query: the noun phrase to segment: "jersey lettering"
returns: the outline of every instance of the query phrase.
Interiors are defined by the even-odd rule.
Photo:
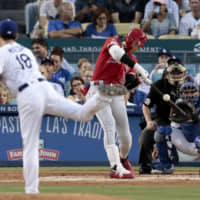
[[[17,54],[16,58],[19,63],[24,71],[25,68],[32,68],[32,65],[30,57],[26,54],[23,53],[18,55]]]

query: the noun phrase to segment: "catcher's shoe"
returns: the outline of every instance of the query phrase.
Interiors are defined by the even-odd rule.
[[[151,174],[173,174],[174,170],[174,165],[172,164],[168,164],[165,166],[164,166],[160,163],[155,165],[154,166],[151,172],[153,173]]]
[[[133,174],[129,171],[124,168],[124,167],[120,165],[116,165],[111,169],[110,176],[112,178],[116,178],[118,179],[123,178],[121,179],[129,178],[133,178]]]
[[[132,173],[132,174],[134,178],[135,174],[133,169],[128,159],[129,158],[125,158],[125,159],[120,157],[120,160],[123,167]]]

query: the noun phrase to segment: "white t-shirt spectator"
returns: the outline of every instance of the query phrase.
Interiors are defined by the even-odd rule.
[[[195,27],[199,24],[200,24],[200,18],[197,19],[193,17],[192,12],[187,13],[185,16],[182,17],[180,21],[179,34],[182,35],[191,35],[191,33]]]

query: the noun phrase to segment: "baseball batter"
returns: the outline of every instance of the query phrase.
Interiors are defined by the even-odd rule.
[[[136,60],[131,54],[135,53],[141,46],[142,48],[147,39],[146,34],[139,29],[134,29],[128,33],[125,39],[125,43],[120,44],[120,41],[114,37],[108,38],[102,48],[96,63],[90,89],[87,96],[88,98],[92,96],[98,92],[98,85],[112,85],[119,84],[123,85],[125,81],[126,67],[128,66],[135,69],[146,80],[149,74],[138,64]],[[110,178],[134,178],[134,173],[132,167],[129,162],[127,158],[129,152],[132,144],[132,139],[130,131],[124,97],[124,95],[113,95],[112,98],[112,102],[103,109],[96,114],[103,128],[104,132],[104,146],[111,167],[111,171]],[[120,153],[117,144],[116,146],[115,133],[117,130],[117,137],[118,135]]]
[[[21,45],[16,42],[17,34],[17,24],[13,21],[9,19],[5,19],[0,22],[0,74],[3,81],[9,88],[13,98],[16,98],[17,102],[21,129],[21,134],[23,142],[23,168],[25,183],[25,193],[30,194],[39,193],[38,189],[39,183],[39,136],[42,118],[44,114],[55,115],[76,120],[81,120],[86,121],[92,119],[93,115],[111,101],[109,97],[104,96],[97,94],[90,99],[83,105],[78,104],[59,95],[40,73],[34,56],[30,50]]]

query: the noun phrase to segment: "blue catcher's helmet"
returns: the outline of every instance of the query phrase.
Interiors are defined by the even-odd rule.
[[[199,88],[197,84],[195,83],[193,79],[187,79],[180,88],[180,95],[182,99],[190,102],[195,105],[195,103],[196,105],[199,99]]]

